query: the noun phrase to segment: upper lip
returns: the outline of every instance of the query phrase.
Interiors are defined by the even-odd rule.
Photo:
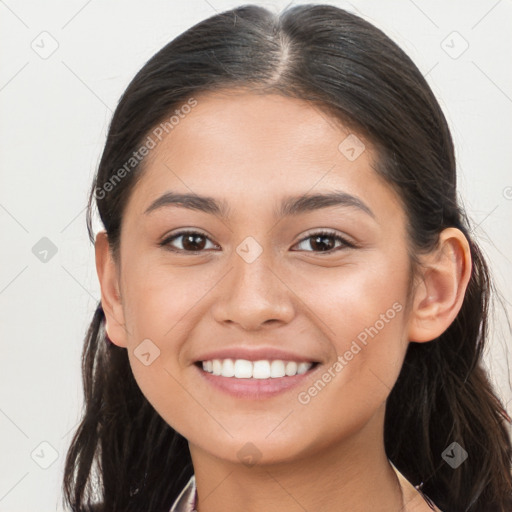
[[[314,358],[308,357],[274,347],[261,347],[257,348],[239,347],[227,347],[206,353],[196,358],[194,362],[199,362],[217,359],[242,359],[251,361],[264,360],[279,360],[301,362],[317,362]]]

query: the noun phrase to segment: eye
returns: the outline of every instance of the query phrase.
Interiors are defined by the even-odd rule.
[[[356,245],[346,240],[346,239],[335,233],[330,231],[322,230],[322,231],[313,233],[299,242],[299,244],[306,242],[308,242],[310,247],[313,248],[313,252],[331,253],[344,248],[355,248]],[[333,248],[336,241],[340,242],[340,244],[337,248]]]
[[[200,232],[188,230],[189,231],[181,231],[170,236],[163,240],[159,245],[174,252],[181,253],[187,252],[192,253],[197,253],[201,252],[205,249],[206,241],[210,240],[206,235]],[[346,247],[353,248],[357,246],[334,232],[323,230],[312,234],[300,241],[297,245],[303,244],[305,242],[309,241],[309,246],[314,250],[308,252],[314,252],[331,253]],[[172,246],[172,242],[181,239],[181,247]],[[334,248],[335,242],[340,242],[339,246]],[[219,246],[212,244],[214,248],[219,248]]]
[[[175,252],[187,252],[194,253],[201,252],[205,247],[205,241],[210,239],[204,234],[197,231],[181,231],[163,240],[159,245]],[[172,246],[170,243],[181,238],[182,239],[181,246],[177,248]],[[213,244],[214,247],[219,247]]]

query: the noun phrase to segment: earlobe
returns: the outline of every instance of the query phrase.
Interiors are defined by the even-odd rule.
[[[456,317],[462,305],[471,274],[472,263],[469,245],[467,240],[463,233],[457,228],[447,228],[440,234],[437,248],[430,253],[421,257],[423,270],[421,281],[415,289],[409,327],[409,340],[416,342],[425,342],[433,340],[442,334],[450,325]]]
[[[96,268],[101,290],[101,296],[102,308],[105,314],[106,320],[105,328],[109,339],[115,344],[121,347],[126,347],[127,343],[124,318],[121,300],[116,264],[112,256],[108,241],[107,232],[101,231],[96,235],[95,244],[95,248]]]

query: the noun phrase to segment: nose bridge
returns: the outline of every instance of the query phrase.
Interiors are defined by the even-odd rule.
[[[236,292],[242,294],[246,293],[250,296],[258,297],[260,301],[264,299],[271,300],[271,295],[274,295],[279,287],[274,274],[275,270],[273,267],[275,266],[271,248],[261,243],[253,236],[247,236],[236,248],[232,256],[233,274],[232,278],[234,287]]]
[[[221,296],[215,307],[215,313],[218,321],[229,321],[240,324],[247,328],[250,324],[254,327],[271,320],[289,321],[293,313],[293,307],[289,297],[286,292],[287,288],[279,277],[273,252],[270,247],[265,247],[252,236],[248,236],[236,247],[231,256],[231,269]]]

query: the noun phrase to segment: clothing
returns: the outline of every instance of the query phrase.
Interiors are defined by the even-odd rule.
[[[196,508],[197,502],[197,493],[196,488],[195,477],[193,474],[181,492],[179,496],[178,496],[169,512],[197,512]],[[411,482],[408,482],[392,463],[391,464],[397,475],[403,488],[406,486],[412,486]],[[427,503],[432,504],[433,510],[441,512],[433,503],[429,498],[419,491]],[[417,491],[418,487],[416,487]]]
[[[195,476],[193,474],[188,482],[176,499],[169,512],[197,512],[195,508],[197,501],[197,496],[195,480]]]

